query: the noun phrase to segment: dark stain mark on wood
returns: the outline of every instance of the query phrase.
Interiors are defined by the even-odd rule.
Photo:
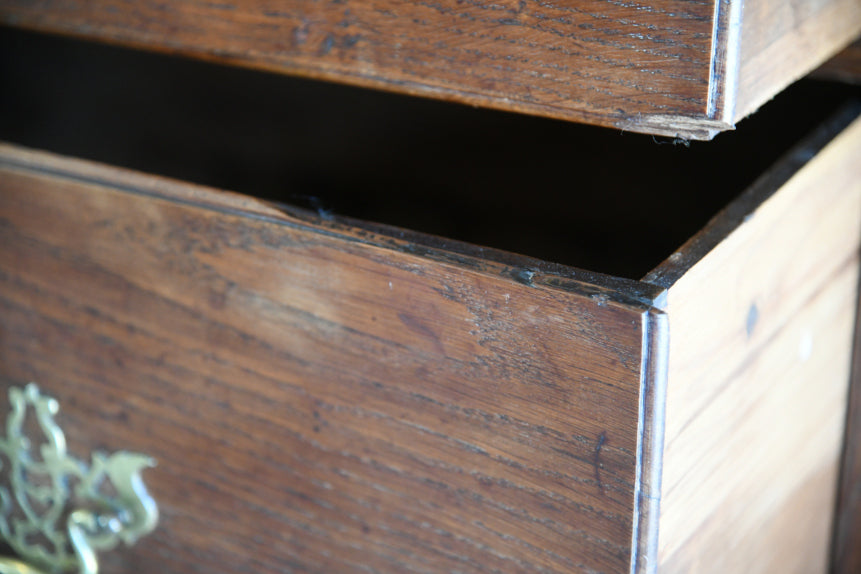
[[[428,339],[433,343],[435,350],[441,354],[444,354],[445,350],[440,340],[438,335],[418,318],[406,313],[399,313],[398,317],[405,326],[412,331]]]
[[[359,41],[362,37],[359,35],[350,35],[343,38],[343,44],[344,48],[351,48],[355,46]]]
[[[521,268],[517,269],[513,269],[511,272],[511,277],[520,283],[527,285],[532,285],[535,273],[533,271],[526,269]]]
[[[326,55],[330,53],[335,43],[335,37],[331,34],[327,34],[322,46],[321,51],[321,55]]]

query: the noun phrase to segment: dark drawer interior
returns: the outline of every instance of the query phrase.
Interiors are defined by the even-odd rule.
[[[0,139],[29,146],[236,191],[311,210],[323,218],[347,217],[378,222],[619,276],[638,279],[663,260],[790,148],[850,97],[859,95],[859,88],[812,81],[799,82],[740,125],[710,142],[686,142],[573,124],[228,67],[0,27]]]

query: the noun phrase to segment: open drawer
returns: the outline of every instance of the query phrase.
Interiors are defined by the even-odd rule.
[[[679,241],[652,272],[648,260],[623,263],[624,269],[646,268],[639,280],[606,273],[617,265],[598,231],[621,235],[627,226],[625,202],[636,205],[639,189],[629,188],[610,205],[572,212],[572,223],[591,230],[590,246],[563,245],[597,266],[587,270],[317,211],[12,145],[0,145],[0,383],[5,388],[35,381],[64,405],[58,416],[73,452],[128,449],[153,455],[159,466],[144,475],[162,515],[158,530],[132,548],[104,557],[104,572],[623,572],[807,572],[825,570],[846,406],[861,236],[861,124],[858,105],[849,105],[797,141],[783,157],[686,242]],[[626,239],[631,254],[657,239],[645,234]],[[585,205],[599,197],[585,187],[566,192]],[[655,234],[688,215],[675,212],[654,227]],[[676,163],[654,163],[651,175],[662,179]],[[645,154],[665,147],[630,135]],[[613,158],[609,171],[623,169],[633,155]],[[505,225],[502,235],[518,235],[516,225]],[[461,167],[463,177],[488,177]]]

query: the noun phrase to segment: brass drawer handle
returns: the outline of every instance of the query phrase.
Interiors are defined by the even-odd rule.
[[[6,436],[0,439],[0,469],[7,484],[0,485],[0,535],[21,560],[0,559],[0,574],[39,574],[43,571],[53,573],[78,569],[79,574],[98,574],[96,551],[111,550],[121,541],[129,546],[154,529],[158,519],[158,511],[140,476],[142,470],[155,464],[149,456],[122,451],[108,455],[94,452],[90,466],[67,454],[64,434],[54,420],[60,406],[56,400],[42,394],[36,384],[30,383],[23,389],[10,387],[9,397],[12,408],[6,420]],[[42,434],[37,444],[26,435],[27,422],[35,422]],[[27,421],[34,415],[36,421]]]

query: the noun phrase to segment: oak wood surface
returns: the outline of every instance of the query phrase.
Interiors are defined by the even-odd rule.
[[[857,121],[814,156],[804,145],[786,160],[804,166],[775,192],[768,176],[750,191],[646,280],[669,286],[666,308],[670,325],[670,356],[668,369],[658,569],[663,572],[796,572],[825,571],[847,394],[858,271],[858,247],[861,236],[861,177],[861,119]],[[738,206],[747,206],[744,218],[733,210]],[[722,217],[736,222],[725,227]]]
[[[362,231],[304,222],[256,200],[3,145],[0,151],[0,375],[3,387],[35,380],[62,403],[60,418],[73,453],[124,448],[150,453],[160,464],[145,477],[161,507],[162,524],[151,537],[106,559],[110,572],[457,571],[621,572],[654,566],[654,556],[636,555],[631,547],[654,548],[653,457],[659,457],[660,433],[646,417],[660,391],[649,377],[660,371],[661,313],[611,290],[462,255],[448,256]]]
[[[718,104],[723,108],[722,87],[711,84],[712,75],[732,66],[722,49],[712,53],[717,14],[726,7],[738,8],[738,2],[716,4],[714,0],[629,2],[614,0],[508,0],[504,2],[466,1],[342,0],[269,2],[261,0],[184,0],[167,3],[150,0],[135,1],[1,0],[0,23],[69,34],[272,70],[547,116],[618,127],[627,130],[705,138],[727,125]]]
[[[791,83],[815,69],[849,44],[861,34],[861,2],[853,0],[745,0],[741,29],[737,95],[734,114],[736,122],[749,115]]]

